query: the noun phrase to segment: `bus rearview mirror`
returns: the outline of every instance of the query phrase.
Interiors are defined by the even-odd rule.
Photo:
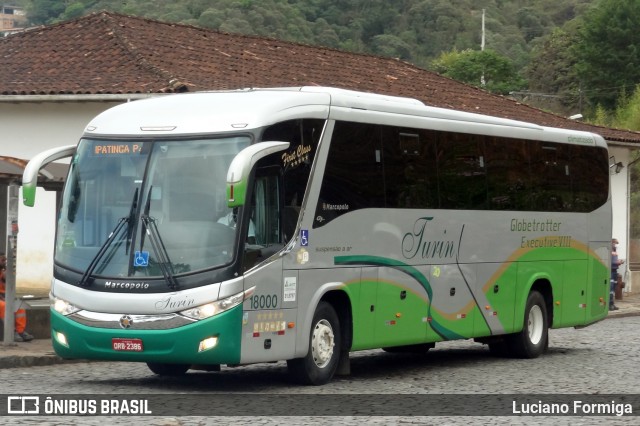
[[[273,153],[285,150],[289,147],[290,142],[272,141],[268,141],[251,145],[238,153],[232,161],[227,173],[226,191],[228,208],[243,206],[246,202],[246,198],[248,179],[251,172],[256,163],[262,158]]]

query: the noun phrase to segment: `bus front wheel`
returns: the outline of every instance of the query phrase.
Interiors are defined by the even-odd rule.
[[[337,369],[341,347],[340,322],[334,309],[328,302],[320,302],[314,314],[310,335],[308,352],[305,357],[287,361],[289,372],[293,379],[299,383],[313,385],[321,385],[330,381]]]
[[[525,311],[523,328],[521,332],[509,336],[509,349],[516,357],[523,358],[536,358],[546,350],[548,341],[548,320],[545,300],[541,293],[537,291],[532,291],[529,295],[527,301]]]
[[[188,370],[190,366],[187,364],[179,364],[157,363],[153,363],[150,362],[146,364],[150,370],[154,373],[161,376],[179,376],[185,374]]]

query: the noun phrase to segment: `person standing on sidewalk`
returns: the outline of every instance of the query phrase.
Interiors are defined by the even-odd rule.
[[[25,309],[20,308],[15,313],[15,324],[14,341],[19,342],[30,342],[34,337],[26,331],[27,322]],[[0,254],[0,320],[4,321],[5,315],[5,303],[6,281],[5,277],[6,265],[6,257],[4,254]]]
[[[611,269],[610,292],[609,310],[614,311],[620,309],[614,304],[616,286],[618,281],[618,269],[621,264],[625,261],[619,258],[617,252],[617,246],[619,243],[617,239],[613,238],[612,241]]]

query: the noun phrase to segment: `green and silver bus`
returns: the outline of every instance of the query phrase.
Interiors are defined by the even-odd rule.
[[[24,204],[34,205],[37,171],[47,162],[72,157],[58,215],[53,279],[51,286],[51,330],[54,349],[61,357],[145,362],[156,375],[177,375],[192,369],[217,370],[222,366],[286,360],[293,377],[305,384],[325,384],[336,374],[349,373],[349,352],[377,348],[393,351],[426,351],[442,340],[473,339],[497,353],[526,358],[539,357],[548,346],[548,328],[584,326],[605,318],[608,309],[611,212],[607,145],[599,135],[426,106],[418,100],[319,87],[301,87],[168,95],[115,106],[91,120],[77,145],[45,151],[30,162],[23,177]]]

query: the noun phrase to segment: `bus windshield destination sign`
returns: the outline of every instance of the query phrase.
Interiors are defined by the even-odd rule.
[[[143,144],[139,143],[127,142],[129,143],[112,143],[96,144],[93,151],[94,155],[99,156],[122,155],[127,155],[138,154],[142,152]]]

